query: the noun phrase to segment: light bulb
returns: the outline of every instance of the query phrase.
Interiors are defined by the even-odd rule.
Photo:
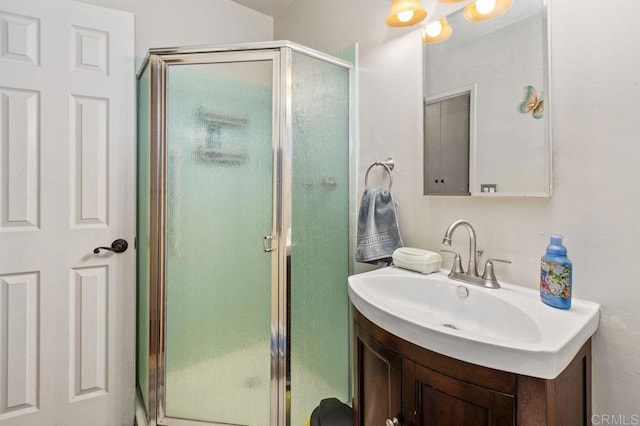
[[[492,12],[496,5],[496,0],[478,0],[475,4],[478,13],[484,15],[489,13]]]
[[[404,23],[409,21],[413,18],[414,12],[413,10],[409,10],[409,11],[398,12],[397,17],[399,21]]]
[[[426,27],[425,31],[428,36],[434,38],[432,37],[437,37],[441,32],[443,28],[442,24],[438,21],[436,21]]]

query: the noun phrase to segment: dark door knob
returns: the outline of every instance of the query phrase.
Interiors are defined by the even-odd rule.
[[[128,246],[128,244],[126,240],[122,239],[117,239],[112,242],[111,247],[97,247],[92,251],[96,254],[100,253],[100,250],[105,250],[112,251],[116,253],[121,253],[127,250]]]

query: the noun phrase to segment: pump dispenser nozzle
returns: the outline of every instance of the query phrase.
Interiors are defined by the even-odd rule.
[[[546,236],[550,238],[550,243],[547,247],[547,254],[557,255],[562,256],[566,256],[568,250],[562,245],[563,236],[556,234],[541,232],[540,234]]]

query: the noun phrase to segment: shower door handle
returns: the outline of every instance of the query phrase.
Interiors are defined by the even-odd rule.
[[[272,247],[273,235],[269,234],[263,237],[263,249],[265,253],[273,252],[274,248]]]

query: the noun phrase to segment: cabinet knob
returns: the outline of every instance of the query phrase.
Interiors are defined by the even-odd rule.
[[[397,417],[395,417],[391,420],[392,419],[386,419],[386,426],[400,426],[400,422]]]

